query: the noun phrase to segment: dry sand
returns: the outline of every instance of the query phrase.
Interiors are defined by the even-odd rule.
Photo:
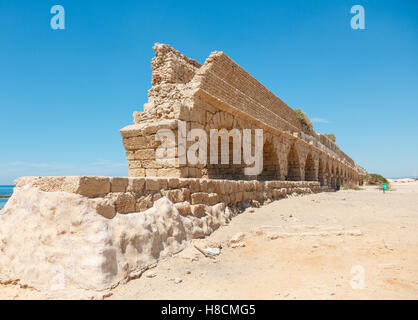
[[[257,209],[249,209],[233,219],[230,224],[219,229],[206,239],[194,240],[186,250],[159,263],[140,277],[112,290],[109,299],[418,299],[418,182],[393,182],[393,190],[384,194],[375,187],[367,187],[359,191],[354,190],[315,194],[276,201]],[[12,285],[2,285],[0,289],[0,299],[44,298],[39,292]],[[214,259],[206,258],[192,246],[207,247],[222,246],[221,253]],[[241,231],[245,237],[238,242],[246,247],[231,248],[230,240]],[[362,272],[364,271],[364,288],[360,288]]]

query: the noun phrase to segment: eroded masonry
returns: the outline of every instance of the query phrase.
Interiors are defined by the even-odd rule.
[[[152,61],[152,85],[144,112],[134,112],[134,124],[121,129],[129,167],[129,177],[22,177],[16,180],[13,195],[0,213],[0,283],[17,283],[35,288],[51,296],[68,297],[91,296],[91,292],[104,291],[139,275],[160,259],[179,252],[193,239],[205,237],[250,206],[257,207],[265,202],[299,194],[306,194],[329,190],[345,183],[359,181],[355,163],[330,140],[299,121],[294,111],[257,81],[222,52],[213,52],[202,66],[166,45],[155,44],[156,55]],[[176,159],[196,141],[185,141],[178,128],[184,124],[187,132],[197,127],[209,133],[211,129],[263,129],[263,168],[257,176],[244,175],[245,164],[231,162],[224,164],[161,163],[157,161],[156,152],[162,142],[155,138],[159,129],[171,129],[177,136],[171,150]],[[233,148],[233,141],[227,141],[226,149]]]
[[[312,128],[301,123],[293,110],[222,52],[213,52],[202,65],[164,44],[155,44],[154,49],[156,54],[152,61],[152,87],[149,91],[149,100],[144,106],[144,112],[134,112],[134,124],[123,128],[121,132],[128,161],[129,177],[148,177],[152,176],[165,177],[245,180],[319,181],[321,185],[336,188],[349,181],[358,182],[358,175],[354,161],[326,136],[316,132]],[[170,165],[156,161],[156,150],[161,142],[157,140],[155,135],[159,129],[166,128],[175,131],[176,137],[173,153],[177,158],[196,142],[178,138],[183,133],[179,128],[180,121],[185,122],[187,132],[195,128],[204,129],[209,137],[211,129],[240,129],[262,129],[264,134],[263,159],[263,170],[258,176],[248,176],[244,174],[245,163],[233,164],[232,153],[233,138],[230,137],[229,164],[205,164],[175,163]]]

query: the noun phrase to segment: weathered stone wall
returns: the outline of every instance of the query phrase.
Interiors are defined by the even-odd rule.
[[[64,291],[69,293],[105,290],[139,275],[151,264],[162,258],[182,250],[189,239],[206,237],[229,220],[242,209],[251,206],[258,206],[267,200],[279,199],[290,195],[317,192],[337,187],[345,182],[359,180],[354,162],[326,137],[301,125],[292,109],[263,86],[222,52],[213,52],[202,66],[167,45],[155,44],[156,55],[152,60],[152,85],[143,112],[134,112],[134,123],[121,130],[128,163],[129,177],[23,177],[15,181],[16,189],[0,215],[0,282],[27,285],[51,294]],[[263,171],[257,176],[244,175],[245,164],[232,164],[233,141],[229,141],[229,164],[196,164],[162,163],[157,160],[156,151],[161,142],[155,138],[159,129],[170,129],[176,134],[172,147],[174,161],[193,145],[194,141],[184,142],[183,124],[187,132],[194,128],[201,128],[209,135],[210,129],[263,129]]]
[[[167,45],[155,44],[156,55],[152,62],[153,78],[152,82],[153,86],[149,91],[149,101],[144,106],[144,112],[134,112],[134,125],[126,126],[121,131],[128,161],[129,176],[136,177],[166,176],[177,177],[273,180],[299,180],[318,181],[323,185],[335,188],[349,181],[358,181],[358,175],[354,161],[341,151],[339,147],[325,136],[302,127],[293,110],[222,52],[213,52],[202,66]],[[209,137],[210,129],[264,129],[264,135],[264,170],[260,175],[247,177],[243,173],[245,165],[233,165],[231,160],[229,165],[202,165],[180,164],[164,165],[155,161],[155,151],[161,142],[155,140],[155,134],[159,129],[168,128],[174,131],[178,140],[178,120],[186,121],[186,131],[196,128],[204,129]],[[183,145],[177,143],[173,146],[176,157],[186,150],[195,142],[187,142]]]
[[[318,182],[292,181],[271,181],[210,179],[180,178],[168,177],[164,178],[154,177],[133,178],[119,177],[75,177],[22,177],[15,181],[17,187],[27,186],[38,189],[43,192],[67,192],[81,195],[89,198],[98,213],[109,219],[113,218],[116,214],[124,214],[144,211],[152,207],[155,202],[164,196],[173,203],[182,215],[192,215],[196,217],[203,217],[214,206],[221,203],[225,206],[236,206],[243,202],[249,206],[256,201],[260,204],[267,200],[279,199],[295,193],[299,194],[317,192],[322,190]]]
[[[15,181],[16,187],[12,196],[0,214],[0,283],[16,283],[38,289],[52,297],[89,297],[91,291],[106,290],[139,275],[158,260],[181,251],[190,239],[205,237],[226,223],[242,209],[251,206],[259,206],[264,200],[282,198],[289,194],[302,194],[320,191],[319,182],[247,181],[165,178],[58,177],[23,177]]]

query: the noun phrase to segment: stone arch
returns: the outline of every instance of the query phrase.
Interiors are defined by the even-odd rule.
[[[229,151],[229,157],[228,164],[221,164],[221,137],[218,137],[218,164],[210,164],[210,130],[215,129],[219,130],[225,129],[228,133],[234,128],[241,130],[241,125],[235,123],[234,118],[231,114],[223,111],[219,111],[214,113],[211,119],[206,126],[205,129],[208,138],[207,163],[207,174],[209,178],[216,179],[245,179],[247,178],[244,173],[245,166],[242,160],[242,136],[241,139],[241,144],[240,148],[241,156],[241,162],[238,164],[234,164],[233,161],[234,138],[231,136],[228,137]]]
[[[297,151],[294,145],[292,145],[288,153],[287,158],[287,162],[288,168],[287,173],[286,180],[291,181],[300,181],[301,179],[301,170],[298,152]]]
[[[340,170],[338,163],[336,164],[335,173],[335,180],[336,188],[340,187],[339,186]]]
[[[328,159],[324,159],[324,175],[323,173],[324,181],[324,185],[329,185],[331,173],[330,172],[330,168]]]
[[[266,141],[264,144],[263,149],[263,169],[262,173],[258,176],[258,179],[265,180],[280,180],[280,169],[279,160],[277,154],[273,145],[270,141]]]
[[[320,183],[321,186],[325,185],[325,174],[324,161],[320,159],[319,158],[318,169],[318,179]]]
[[[337,181],[337,188],[339,189],[344,183],[344,181],[342,177],[339,177]]]
[[[342,184],[341,177],[341,170],[339,164],[337,163],[335,178],[335,187],[338,191],[339,190]]]
[[[330,178],[332,179],[331,180],[330,187],[334,189],[336,188],[336,177],[334,176]]]
[[[313,157],[311,153],[308,153],[305,163],[305,180],[308,181],[316,181],[316,176],[315,163]]]
[[[329,187],[331,188],[335,188],[336,186],[336,169],[334,161],[331,160],[330,171]]]

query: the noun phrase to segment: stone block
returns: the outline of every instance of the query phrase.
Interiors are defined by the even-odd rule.
[[[111,178],[110,179],[110,185],[111,189],[110,192],[126,192],[126,190],[128,183],[128,179],[126,178],[117,177],[113,177]]]
[[[255,190],[258,191],[264,190],[263,189],[263,183],[259,181],[254,181],[255,186]]]
[[[128,173],[129,177],[145,177],[146,175],[146,169],[142,168],[129,169],[128,167]]]
[[[222,202],[223,202],[228,205],[232,203],[231,202],[230,195],[229,194],[225,194],[221,196]]]
[[[116,211],[112,201],[109,199],[101,198],[100,198],[92,200],[94,201],[94,205],[98,214],[102,215],[104,217],[109,219],[113,218],[116,214]]]
[[[168,187],[171,189],[178,188],[180,184],[180,182],[178,178],[169,178],[168,181]]]
[[[205,216],[206,212],[206,206],[203,204],[194,204],[196,205],[191,205],[191,211],[193,215],[193,216],[197,217],[201,217]]]
[[[183,201],[190,201],[190,195],[191,193],[189,189],[185,188],[181,188],[181,190],[182,194],[181,194]]]
[[[184,202],[175,203],[175,207],[176,207],[179,213],[179,214],[183,215],[187,215],[192,213],[191,206],[189,202],[186,201]]]
[[[267,190],[272,190],[274,187],[274,182],[272,181],[268,181],[264,182],[264,189]]]
[[[225,182],[222,180],[216,180],[215,183],[215,192],[219,194],[225,194]]]
[[[216,192],[216,185],[215,181],[211,180],[208,180],[207,183],[207,191],[208,193],[212,193]]]
[[[217,193],[211,193],[209,194],[208,195],[208,204],[210,205],[214,205],[218,203],[219,201],[219,197]]]
[[[148,178],[147,176],[145,184],[145,189],[148,191],[158,191],[163,188],[160,182],[161,180],[157,178]]]
[[[237,181],[231,181],[232,191],[232,193],[236,193],[239,192],[239,182]]]
[[[135,152],[133,151],[126,151],[125,153],[128,161],[131,160],[135,160]]]
[[[147,169],[158,169],[163,168],[163,164],[155,160],[132,160],[128,162],[128,168],[142,168],[140,167]]]
[[[128,178],[128,184],[126,190],[127,192],[131,192],[136,194],[140,194],[143,193],[145,184],[145,178]]]
[[[200,179],[199,181],[200,189],[198,189],[202,192],[207,192],[207,190],[208,180],[206,179]]]
[[[157,193],[153,193],[152,197],[152,201],[155,202],[161,198],[162,198],[162,194],[159,192],[155,192]]]
[[[141,136],[143,135],[143,130],[142,132],[143,125],[137,125],[133,124],[135,125],[129,125],[121,129],[120,132],[122,136],[122,137],[127,138]]]
[[[143,131],[144,135],[146,135],[155,134],[158,130],[163,129],[170,129],[172,130],[177,128],[177,120],[175,119],[162,119],[157,122],[153,122],[148,124],[144,126]]]
[[[191,203],[194,204],[198,204],[207,203],[208,201],[208,193],[202,192],[196,192],[191,194]]]
[[[157,170],[157,176],[162,177],[170,177],[179,178],[182,176],[183,168],[163,168]]]
[[[148,177],[157,177],[158,175],[158,170],[156,169],[144,169],[145,171],[145,176]]]
[[[151,149],[143,149],[135,151],[133,155],[133,159],[138,160],[156,160],[156,158],[155,149],[149,148]]]
[[[228,180],[225,180],[224,183],[225,193],[228,194],[232,194],[233,192],[233,190],[232,181]]]
[[[252,191],[245,191],[243,194],[243,200],[253,200],[253,198],[254,196]]]
[[[235,205],[236,204],[238,203],[238,192],[234,192],[236,193],[232,193],[230,196],[230,199],[231,203]]]
[[[202,170],[200,168],[192,167],[188,167],[187,173],[190,178],[201,178],[202,176]]]
[[[193,192],[198,192],[200,190],[200,186],[199,179],[198,179],[190,178],[192,179],[188,179],[188,186],[190,191]]]
[[[156,149],[161,143],[161,141],[156,140],[155,135],[155,134],[151,135],[148,135],[144,138],[146,138],[145,146],[141,148],[143,149],[146,148],[151,148]]]
[[[247,181],[240,180],[242,181],[238,181],[239,186],[239,190],[240,192],[244,192],[245,190],[245,182]]]
[[[136,202],[134,196],[130,193],[113,193],[115,194],[111,194],[114,199],[115,207],[117,212],[122,214],[135,212],[135,206]]]
[[[135,151],[139,149],[144,149],[151,148],[151,147],[147,142],[147,137],[141,136],[136,136],[138,137],[133,137],[123,138],[122,141],[124,146],[126,150],[133,150]]]
[[[176,203],[185,201],[189,199],[190,197],[190,191],[186,189],[174,189],[170,190],[162,190],[161,193],[164,196],[168,198],[171,202]]]
[[[143,196],[136,200],[136,204],[135,207],[136,212],[142,212],[152,207],[153,203],[151,194],[145,196]]]
[[[92,177],[84,176],[79,178],[78,185],[77,189],[76,189],[75,193],[90,197],[94,197],[103,196],[110,192],[110,178],[104,177]]]

